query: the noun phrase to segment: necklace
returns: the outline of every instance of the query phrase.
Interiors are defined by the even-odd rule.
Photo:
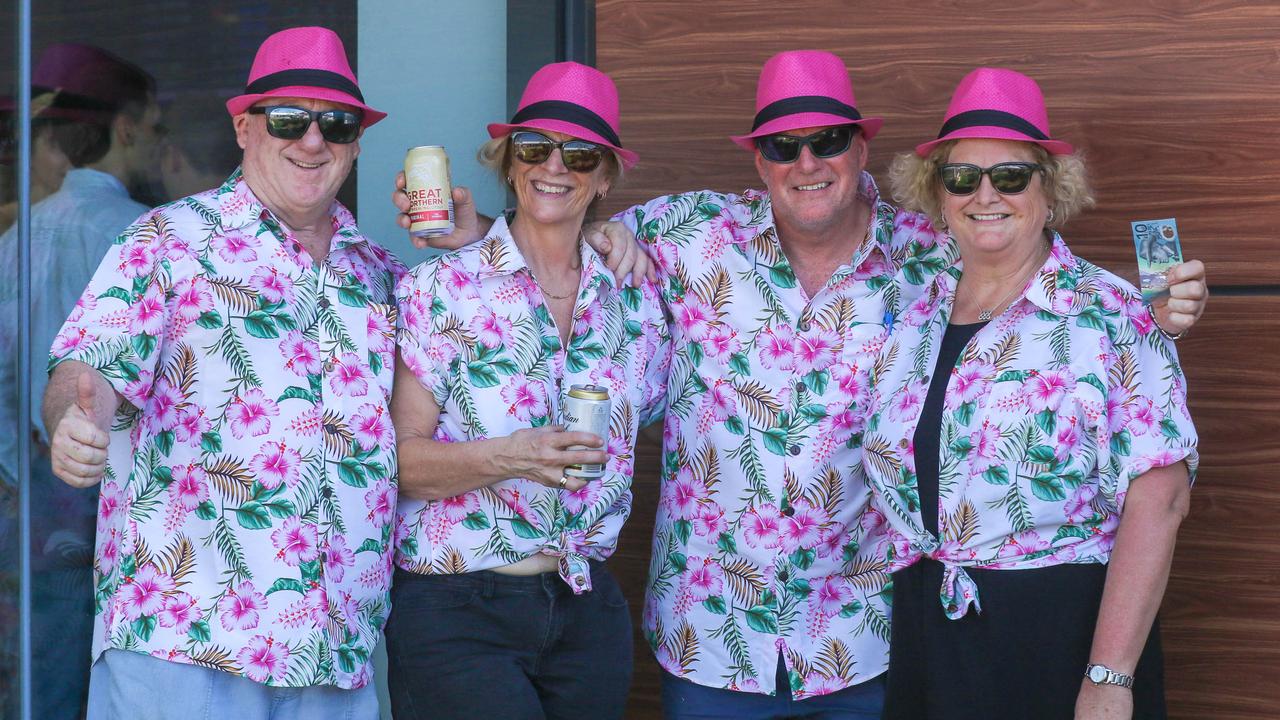
[[[528,267],[529,273],[535,284],[543,295],[551,299],[560,300],[568,299],[576,296],[576,292],[572,290],[566,294],[562,295],[555,294],[548,291],[543,287],[534,273],[532,267]],[[583,239],[581,233],[578,240],[578,252],[580,256]],[[573,269],[580,269],[580,264]]]
[[[1013,290],[1003,297],[999,302],[987,309],[982,308],[975,300],[974,304],[979,310],[978,320],[981,322],[986,322],[991,320],[996,310],[1004,307],[1009,300],[1021,289],[1025,286],[1027,282],[1043,264],[1043,260],[1038,264],[1032,267],[1032,271],[1025,276],[1022,281],[1013,286]]]
[[[563,295],[556,295],[546,290],[540,283],[535,275],[530,270],[530,274],[533,279],[535,284],[539,289],[543,295],[549,298],[559,300],[567,299],[574,296],[577,293],[570,292]]]

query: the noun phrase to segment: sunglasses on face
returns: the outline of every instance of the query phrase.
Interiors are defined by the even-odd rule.
[[[983,168],[972,164],[952,163],[941,165],[938,171],[943,187],[949,194],[963,196],[975,193],[979,188],[984,174],[990,178],[992,187],[1001,194],[1019,194],[1026,190],[1035,172],[1043,169],[1040,164],[1024,162],[1006,162]]]
[[[575,139],[560,142],[556,142],[544,135],[530,131],[517,131],[511,135],[511,144],[514,157],[522,162],[536,166],[546,161],[554,150],[559,149],[562,161],[566,169],[574,172],[585,173],[595,170],[602,162],[607,149],[601,145],[587,141]]]
[[[756,144],[762,156],[772,162],[785,164],[795,162],[799,157],[804,147],[808,146],[815,157],[824,159],[838,156],[847,151],[856,132],[854,126],[837,126],[824,129],[803,137],[781,134],[770,135],[758,138]]]
[[[297,140],[304,136],[313,121],[317,122],[322,136],[328,143],[347,144],[354,142],[359,136],[362,119],[361,113],[339,109],[331,109],[318,111],[289,106],[259,106],[249,108],[249,114],[262,114],[266,116],[267,131],[273,137],[286,140]]]

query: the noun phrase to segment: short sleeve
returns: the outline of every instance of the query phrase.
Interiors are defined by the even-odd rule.
[[[1103,493],[1121,507],[1131,481],[1152,469],[1186,461],[1192,482],[1198,465],[1197,435],[1186,404],[1186,381],[1172,343],[1155,332],[1144,332],[1132,323],[1120,319],[1111,335],[1112,345],[1106,356],[1109,363],[1105,407],[1097,427],[1098,466],[1101,476]]]
[[[122,233],[111,245],[53,341],[49,358],[49,372],[68,359],[83,362],[99,371],[124,398],[140,408],[149,394],[161,354],[159,346],[171,319],[167,301],[177,277],[187,270],[184,261],[167,258],[164,245],[166,234],[156,230],[163,222],[156,213],[141,218]]]
[[[444,407],[448,394],[448,376],[449,366],[456,354],[448,338],[439,332],[437,326],[439,317],[445,313],[443,299],[438,296],[437,261],[429,260],[403,275],[397,285],[396,297],[398,313],[397,324],[397,345],[402,360],[424,389],[432,393],[439,407]]]

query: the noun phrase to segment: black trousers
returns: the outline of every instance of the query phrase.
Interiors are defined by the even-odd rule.
[[[632,675],[632,636],[628,605],[614,577],[599,563],[591,562],[593,591],[576,596],[556,573],[517,577],[482,571],[458,575],[420,575],[396,569],[392,589],[392,610],[386,629],[389,669],[388,682],[395,720],[471,720],[482,717],[509,720],[549,720],[561,718],[622,718]]]
[[[890,663],[884,720],[1071,720],[1088,659],[1107,569],[1102,564],[1064,565],[1024,570],[968,570],[978,589],[983,612],[972,608],[961,620],[948,620],[938,599],[944,566],[927,559],[894,574]],[[1165,719],[1163,664],[1157,621],[1153,626],[1135,672],[1134,719]]]

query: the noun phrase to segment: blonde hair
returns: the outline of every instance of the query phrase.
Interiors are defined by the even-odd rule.
[[[926,214],[937,228],[944,228],[945,224],[942,214],[942,200],[944,192],[938,172],[939,167],[945,163],[957,141],[953,140],[936,145],[924,159],[913,152],[899,154],[892,163],[889,174],[892,195],[902,208]],[[1041,183],[1053,217],[1045,223],[1045,228],[1059,229],[1082,210],[1094,206],[1095,200],[1088,182],[1085,164],[1079,153],[1064,155],[1051,155],[1038,144],[1028,143],[1034,156],[1034,161],[1042,166]]]

